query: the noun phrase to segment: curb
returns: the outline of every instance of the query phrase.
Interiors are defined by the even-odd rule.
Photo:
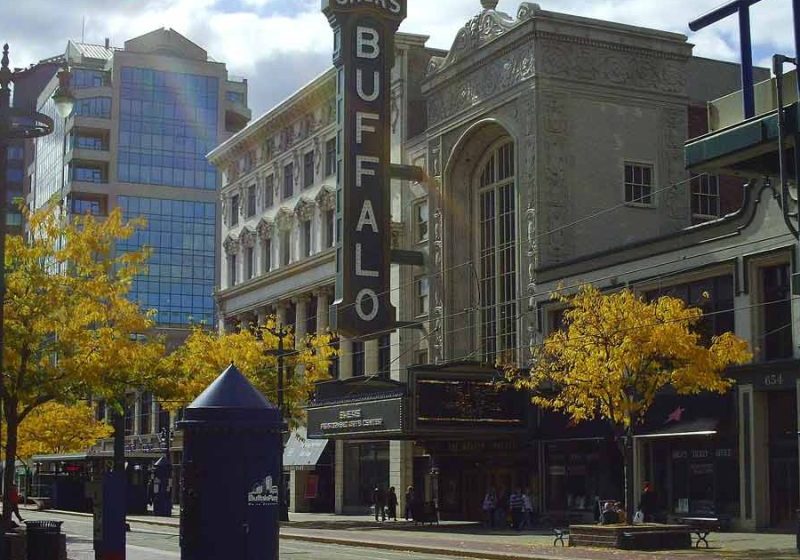
[[[363,540],[355,541],[342,538],[315,536],[311,535],[287,534],[281,533],[280,537],[284,539],[361,548],[369,548],[420,553],[425,554],[448,556],[459,558],[472,558],[490,560],[557,560],[551,557],[498,553],[498,552],[455,549],[420,545],[406,545]]]

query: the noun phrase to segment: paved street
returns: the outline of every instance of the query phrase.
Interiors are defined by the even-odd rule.
[[[453,556],[439,556],[405,552],[383,551],[370,548],[361,548],[297,541],[284,541],[281,545],[281,557],[285,559],[300,560],[310,559],[319,560],[345,560],[352,559],[375,560],[452,560]],[[133,522],[132,529],[127,538],[127,560],[172,560],[180,558],[177,529],[169,527],[156,527]],[[73,560],[94,560],[91,537],[92,523],[90,519],[47,512],[42,513],[29,511],[25,513],[25,519],[56,519],[65,521],[62,528],[68,535],[68,559]]]

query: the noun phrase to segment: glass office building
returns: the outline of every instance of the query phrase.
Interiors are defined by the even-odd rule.
[[[197,324],[213,325],[213,306],[215,243],[215,204],[208,203],[127,196],[119,196],[118,202],[127,220],[142,216],[148,221],[146,227],[137,231],[132,237],[120,245],[121,250],[137,250],[144,245],[153,249],[148,273],[135,279],[130,295],[144,307],[158,310],[157,323],[178,325]]]

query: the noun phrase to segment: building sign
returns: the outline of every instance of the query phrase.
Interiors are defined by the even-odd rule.
[[[249,506],[276,506],[279,502],[279,490],[277,485],[273,483],[273,479],[270,474],[263,479],[255,482],[252,486],[247,497]]]
[[[491,381],[485,380],[416,378],[416,426],[431,425],[452,425],[466,427],[523,427],[526,423],[527,397],[522,392],[499,386]]]
[[[309,407],[308,412],[308,435],[312,438],[328,438],[336,436],[366,436],[376,434],[398,434],[402,432],[403,397],[379,400],[317,407]]]
[[[390,302],[390,150],[390,99],[391,73],[394,56],[394,36],[407,11],[406,0],[322,0],[322,11],[327,16],[334,31],[334,64],[337,70],[337,283],[332,322],[338,332],[345,336],[375,337],[395,324],[395,311]]]

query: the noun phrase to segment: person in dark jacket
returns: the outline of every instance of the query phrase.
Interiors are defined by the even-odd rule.
[[[387,500],[388,518],[397,521],[397,516],[398,498],[396,492],[395,487],[390,487]]]
[[[407,490],[405,494],[405,517],[406,521],[413,519],[413,515],[414,511],[413,509],[415,501],[415,494],[413,486],[408,486]]]
[[[642,494],[641,495],[638,509],[643,513],[644,518],[644,522],[649,523],[653,522],[657,506],[657,496],[652,486],[649,482],[645,482],[643,488]]]
[[[380,516],[382,521],[386,521],[386,497],[385,493],[379,486],[375,486],[372,495],[372,499],[374,508],[375,516],[375,520],[378,521]]]

